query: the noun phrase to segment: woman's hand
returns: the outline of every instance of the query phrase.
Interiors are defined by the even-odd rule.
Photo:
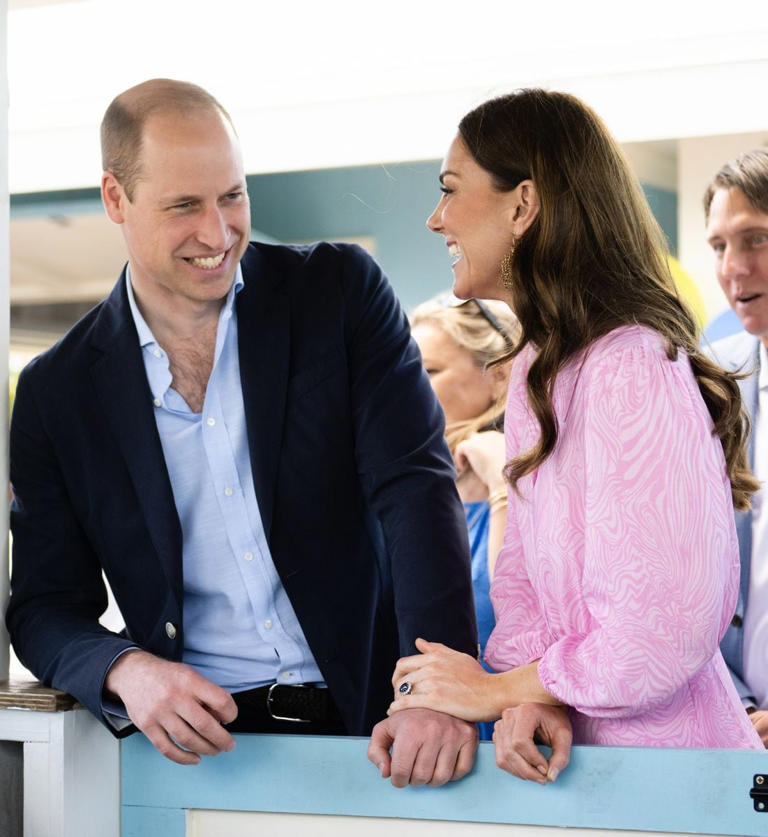
[[[466,654],[451,649],[444,645],[417,639],[415,644],[420,654],[402,658],[398,661],[392,680],[395,692],[395,698],[388,711],[390,715],[403,709],[416,708],[427,708],[446,713],[467,721],[479,721],[492,720],[498,716],[491,698],[493,675],[485,671],[477,660]],[[399,690],[407,682],[410,686],[410,693],[404,694]]]
[[[454,454],[455,463],[459,474],[468,469],[472,470],[487,487],[489,494],[507,487],[502,472],[505,465],[505,444],[503,434],[497,431],[476,433],[456,446]]]
[[[504,710],[500,720],[496,722],[493,735],[497,765],[504,770],[520,778],[546,784],[548,780],[553,782],[569,762],[572,734],[571,724],[566,710],[562,707],[536,703],[525,703],[518,706]],[[553,753],[548,761],[536,746],[535,739],[551,747]]]

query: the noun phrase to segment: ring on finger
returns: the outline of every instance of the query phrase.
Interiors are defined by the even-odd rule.
[[[412,685],[409,681],[405,681],[399,686],[398,690],[399,694],[404,696],[412,693]]]

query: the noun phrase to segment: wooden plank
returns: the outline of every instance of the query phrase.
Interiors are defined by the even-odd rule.
[[[47,687],[32,679],[24,679],[13,678],[0,681],[0,708],[17,708],[45,712],[67,711],[76,708],[81,708],[74,698],[66,693],[53,688]]]

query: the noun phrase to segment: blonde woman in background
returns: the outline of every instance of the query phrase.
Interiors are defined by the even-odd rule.
[[[507,486],[502,473],[505,463],[503,427],[509,363],[489,364],[508,351],[517,335],[517,321],[507,305],[498,301],[471,299],[463,302],[450,294],[443,294],[418,306],[411,316],[412,334],[421,351],[423,363],[446,417],[446,437],[457,467],[457,490],[465,508],[472,563],[472,576],[481,660],[495,621],[488,591],[496,560],[503,542],[507,502]],[[491,740],[493,724],[479,724],[481,738]]]

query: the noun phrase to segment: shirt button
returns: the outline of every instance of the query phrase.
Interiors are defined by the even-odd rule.
[[[281,676],[282,680],[289,680],[292,678],[293,674],[292,672],[283,672]]]
[[[731,624],[734,628],[741,628],[743,623],[742,618],[737,614],[735,614],[732,619]]]
[[[272,624],[273,624],[271,619],[266,619],[264,622],[264,627],[268,630],[272,628]]]
[[[154,397],[153,402],[156,407],[160,407],[162,406],[162,402],[159,398],[155,398]]]
[[[247,561],[252,561],[254,557],[253,553],[249,551],[245,553],[243,557]]]
[[[209,417],[206,422],[208,426],[214,426],[216,422],[214,418],[213,417]]]
[[[161,358],[162,356],[162,352],[159,348],[155,348],[152,353],[157,358]]]
[[[165,629],[167,636],[171,639],[175,639],[177,634],[177,630],[175,625],[171,622],[165,622]]]
[[[233,495],[233,490],[230,486],[226,486],[224,490],[224,494],[229,497]]]

